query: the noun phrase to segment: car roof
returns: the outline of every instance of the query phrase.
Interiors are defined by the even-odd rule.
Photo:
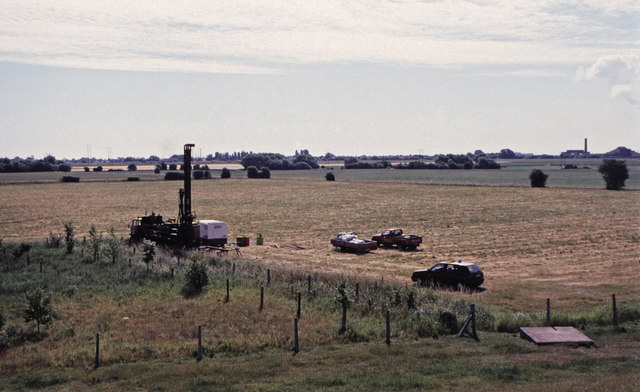
[[[464,262],[463,263],[461,260],[457,261],[440,262],[436,264],[453,265],[468,266],[475,265],[474,263]]]

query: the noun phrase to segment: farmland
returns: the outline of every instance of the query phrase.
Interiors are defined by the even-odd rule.
[[[417,290],[418,302],[455,306],[456,300],[471,301],[497,316],[542,312],[545,299],[550,297],[555,311],[587,315],[599,311],[615,292],[622,304],[640,304],[640,233],[640,194],[634,165],[626,192],[605,191],[596,170],[550,171],[549,188],[533,189],[526,186],[530,168],[482,172],[471,186],[468,172],[366,170],[350,171],[334,169],[338,182],[324,182],[323,171],[273,172],[271,180],[247,180],[235,171],[231,180],[202,180],[193,183],[193,206],[198,217],[227,221],[232,241],[236,235],[264,235],[265,245],[242,248],[243,258],[253,268],[271,268],[287,276],[312,274],[315,280],[325,276],[327,297],[339,276],[403,288],[412,270],[429,267],[439,261],[461,259],[479,264],[486,274],[486,291],[474,295]],[[579,390],[591,383],[585,374],[603,375],[614,373],[620,377],[599,377],[600,390],[631,390],[637,383],[637,325],[627,325],[629,334],[615,335],[596,325],[588,328],[604,348],[596,352],[584,349],[538,348],[488,327],[480,345],[468,340],[418,338],[414,329],[401,327],[389,352],[373,329],[382,329],[378,309],[373,316],[363,310],[354,327],[368,337],[365,342],[346,345],[332,331],[339,317],[327,317],[332,307],[317,299],[304,317],[307,351],[294,358],[281,351],[291,343],[289,328],[273,325],[288,325],[293,306],[286,283],[275,293],[266,319],[253,311],[257,281],[234,288],[239,313],[222,304],[224,274],[229,274],[230,261],[219,262],[211,289],[201,298],[187,301],[176,294],[178,284],[166,280],[170,266],[180,275],[185,268],[166,255],[153,271],[160,276],[147,282],[144,272],[127,272],[125,260],[113,268],[59,257],[48,266],[72,275],[78,270],[96,280],[85,278],[86,291],[75,297],[57,296],[58,318],[47,340],[8,350],[2,372],[39,369],[33,384],[74,389],[95,382],[99,389],[118,389],[153,384],[162,389],[247,389],[293,389],[303,384],[309,389],[459,389],[476,384],[487,390],[513,389],[514,382],[527,384],[527,390]],[[5,244],[44,240],[52,231],[61,233],[63,222],[73,221],[80,242],[93,224],[105,234],[112,226],[118,235],[127,236],[129,219],[148,211],[175,218],[181,182],[159,181],[151,171],[134,174],[150,181],[124,182],[128,173],[86,173],[80,184],[58,183],[51,173],[0,177],[0,235]],[[390,227],[400,227],[425,239],[418,251],[380,249],[367,256],[336,252],[328,242],[338,231],[354,231],[366,237]],[[184,310],[180,323],[204,323],[206,329],[220,328],[210,344],[216,358],[226,352],[226,357],[187,366],[194,331],[165,318],[175,307]],[[115,341],[105,355],[108,366],[93,372],[82,368],[91,360],[91,336],[98,329]],[[11,323],[19,322],[19,290],[6,280],[3,285]],[[455,366],[469,369],[455,386],[448,383]],[[30,385],[26,375],[0,379],[18,386]],[[564,178],[554,185],[552,178],[575,175],[596,176],[597,181]],[[136,331],[121,321],[124,314],[141,320]],[[161,378],[160,371],[192,381],[179,384]],[[68,283],[54,284],[39,276],[42,283],[60,292]],[[240,377],[235,367],[255,376],[254,382]],[[14,277],[24,285],[34,279],[28,274]],[[374,368],[388,370],[366,383]],[[435,367],[441,370],[442,376],[426,377]],[[524,183],[514,183],[515,171],[524,176]],[[204,374],[212,372],[224,375],[222,381]],[[113,282],[99,276],[106,267]],[[65,332],[71,325],[77,338],[71,339]],[[35,272],[35,263],[28,267],[22,259],[20,267]],[[133,375],[147,372],[155,381]],[[412,315],[400,313],[393,316],[409,320]],[[129,250],[125,258],[140,259]],[[551,384],[541,383],[551,373]],[[167,339],[177,339],[177,343],[161,343]],[[412,362],[411,358],[422,358],[422,364]],[[69,369],[56,374],[55,368]]]

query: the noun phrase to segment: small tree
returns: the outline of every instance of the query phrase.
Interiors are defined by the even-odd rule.
[[[37,325],[37,330],[40,334],[40,324],[44,325],[49,324],[52,320],[53,309],[51,301],[51,294],[49,293],[45,294],[40,288],[26,293],[26,297],[28,304],[27,308],[24,311],[24,320],[28,323],[35,321]]]
[[[132,163],[130,165],[129,163],[127,170],[130,171],[137,171],[137,167],[136,164]]]
[[[259,178],[259,174],[258,169],[254,166],[251,166],[247,167],[247,177],[250,178]]]
[[[75,244],[74,233],[73,223],[70,221],[64,223],[65,237],[66,251],[69,255],[70,254],[74,251],[73,250]]]
[[[619,190],[625,187],[625,182],[629,177],[627,166],[625,161],[622,161],[614,159],[604,159],[602,164],[599,166],[598,170],[601,174],[606,184],[606,190]]]
[[[143,261],[146,263],[147,267],[147,271],[149,268],[149,264],[154,260],[156,253],[156,244],[152,241],[144,239],[143,244]]]
[[[112,264],[115,264],[117,259],[121,253],[121,243],[120,239],[116,237],[115,228],[111,227],[109,231],[109,237],[107,240],[107,248],[112,260]]]
[[[231,173],[229,169],[225,167],[222,170],[221,174],[221,178],[223,179],[227,178],[231,178]]]
[[[338,286],[338,293],[335,299],[338,303],[342,305],[342,317],[341,326],[339,332],[342,333],[346,331],[346,325],[347,309],[351,303],[351,299],[346,289],[346,283],[343,279]]]
[[[531,187],[545,187],[548,176],[540,170],[539,169],[535,169],[533,170],[532,170],[529,177],[530,179]]]
[[[102,237],[101,233],[99,236],[96,227],[92,225],[89,232],[90,238],[90,249],[92,250],[93,258],[94,263],[99,260],[101,249]]]
[[[326,172],[325,179],[328,181],[335,181],[335,176],[332,172],[328,172],[327,174]]]
[[[190,298],[200,295],[209,282],[208,277],[206,263],[193,260],[191,265],[185,276],[185,282],[182,291],[183,297]]]

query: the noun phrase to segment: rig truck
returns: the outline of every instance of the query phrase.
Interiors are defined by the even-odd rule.
[[[154,213],[133,219],[130,226],[131,230],[130,236],[132,240],[137,241],[144,239],[148,239],[152,241],[174,247],[192,247],[204,245],[223,246],[227,243],[227,223],[214,220],[205,220],[197,221],[191,207],[191,151],[195,144],[184,144],[184,187],[179,190],[179,203],[178,218],[163,220],[162,216]]]

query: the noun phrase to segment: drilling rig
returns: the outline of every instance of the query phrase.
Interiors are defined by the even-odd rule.
[[[191,196],[191,151],[195,144],[184,144],[184,187],[179,190],[179,199],[178,218],[163,220],[162,215],[156,215],[153,211],[151,215],[139,216],[131,221],[131,239],[135,241],[146,239],[173,247],[191,247],[203,245],[224,246],[227,242],[227,223],[214,220],[205,220],[197,221],[195,215],[192,211]]]

